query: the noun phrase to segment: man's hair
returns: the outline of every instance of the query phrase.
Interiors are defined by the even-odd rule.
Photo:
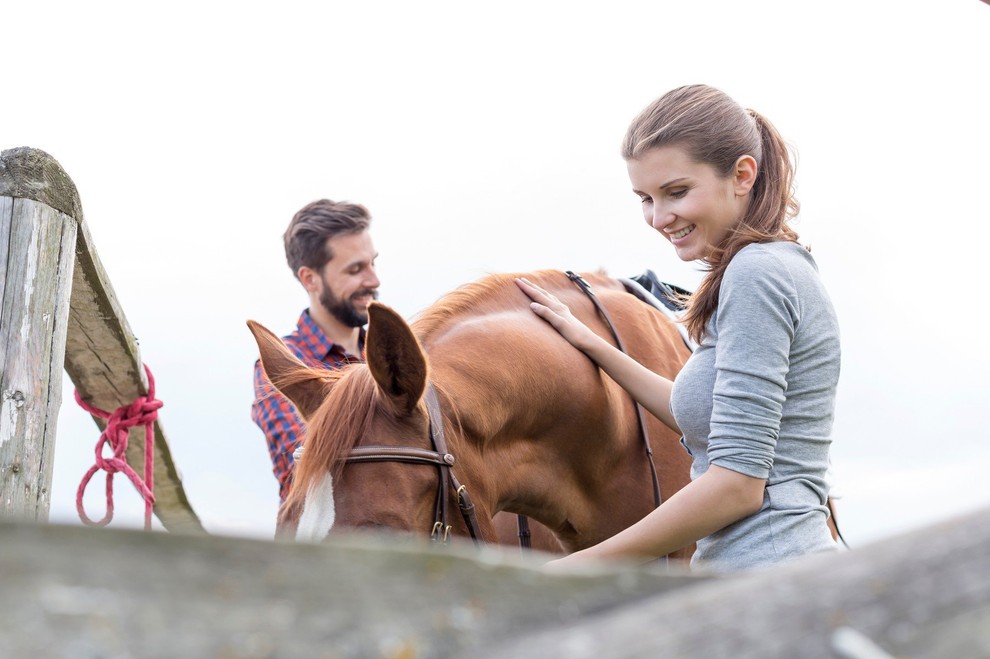
[[[371,219],[369,212],[363,205],[346,202],[336,202],[325,198],[308,204],[295,214],[283,236],[287,263],[296,278],[301,267],[305,266],[318,271],[334,257],[327,243],[328,239],[341,235],[356,234],[368,229]]]

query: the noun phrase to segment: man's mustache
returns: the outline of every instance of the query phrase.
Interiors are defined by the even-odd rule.
[[[352,299],[360,297],[367,295],[371,296],[373,300],[377,300],[379,296],[378,289],[362,289],[352,294]]]

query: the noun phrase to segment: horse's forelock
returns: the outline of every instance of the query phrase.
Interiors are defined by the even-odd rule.
[[[377,387],[366,364],[356,364],[329,373],[336,381],[325,401],[307,422],[304,438],[305,451],[301,460],[296,463],[292,488],[284,505],[288,507],[292,505],[301,510],[307,491],[329,472],[337,481],[344,466],[343,457],[367,432],[371,422],[380,406],[377,393]]]

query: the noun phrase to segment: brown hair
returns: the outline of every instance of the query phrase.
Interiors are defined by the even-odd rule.
[[[726,267],[735,254],[748,244],[783,240],[797,242],[798,236],[787,221],[798,214],[799,206],[793,188],[794,167],[786,144],[770,122],[754,110],[745,110],[724,92],[706,85],[690,85],[671,90],[646,107],[632,122],[624,138],[622,156],[627,160],[637,159],[648,151],[665,146],[676,146],[685,150],[695,162],[711,165],[721,176],[730,176],[739,158],[748,154],[757,161],[758,171],[746,213],[704,261],[709,271],[696,291],[688,298],[684,321],[693,340],[700,342],[708,322],[718,305],[719,291]]]
[[[371,218],[367,209],[359,204],[322,199],[310,203],[297,212],[291,221],[283,237],[287,262],[294,275],[298,278],[298,272],[301,267],[305,266],[318,271],[334,257],[327,244],[328,239],[338,236],[359,233],[369,227]]]

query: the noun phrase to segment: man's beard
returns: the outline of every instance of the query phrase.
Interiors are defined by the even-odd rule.
[[[368,313],[360,311],[355,307],[351,299],[342,299],[335,296],[328,286],[324,285],[319,301],[324,308],[338,321],[348,327],[360,327],[368,323]],[[377,300],[378,296],[377,290],[371,289],[363,289],[354,293],[352,297],[357,297],[370,294],[373,300]]]

